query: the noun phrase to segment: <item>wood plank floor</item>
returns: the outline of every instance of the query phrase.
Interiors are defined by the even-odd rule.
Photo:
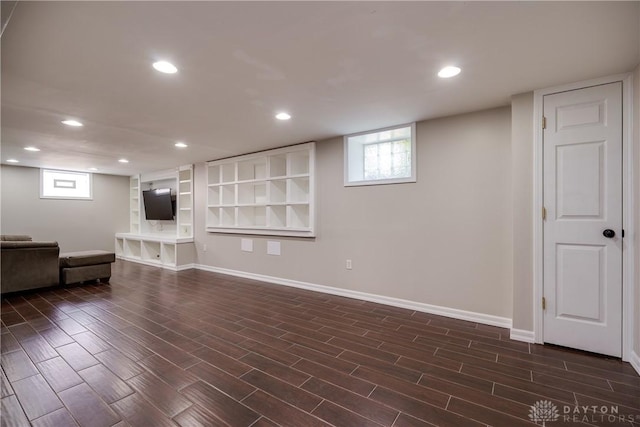
[[[509,330],[361,301],[194,270],[176,273],[117,260],[110,285],[99,284],[12,296],[2,300],[2,418],[2,426],[219,426],[427,426],[507,426],[534,425],[529,417],[535,402],[550,401],[560,414],[557,420],[546,418],[546,425],[640,425],[640,378],[628,363],[550,346],[531,345],[508,340]]]

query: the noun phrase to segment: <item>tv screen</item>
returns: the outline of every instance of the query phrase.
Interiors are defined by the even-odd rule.
[[[145,211],[145,216],[147,220],[174,220],[174,206],[171,194],[171,189],[167,188],[166,189],[144,190],[143,193],[143,199]]]

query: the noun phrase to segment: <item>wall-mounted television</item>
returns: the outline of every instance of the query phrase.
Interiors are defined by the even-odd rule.
[[[175,196],[172,196],[170,188],[165,188],[161,189],[143,190],[143,199],[145,211],[145,216],[146,220],[173,220],[175,215]]]

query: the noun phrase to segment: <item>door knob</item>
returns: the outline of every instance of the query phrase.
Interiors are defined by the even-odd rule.
[[[610,229],[605,229],[603,232],[603,236],[607,238],[611,238],[615,237],[616,234],[614,230]]]

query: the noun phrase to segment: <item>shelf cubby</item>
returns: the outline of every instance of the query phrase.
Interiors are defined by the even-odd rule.
[[[269,200],[271,204],[280,203],[285,203],[287,196],[287,181],[284,179],[280,180],[271,180],[269,184]]]
[[[115,255],[118,256],[123,256],[124,254],[124,239],[122,238],[116,238],[115,243]]]
[[[238,205],[255,204],[262,204],[266,203],[266,182],[262,181],[263,182],[258,182],[246,183],[238,184],[238,198],[237,203]]]
[[[270,206],[268,212],[268,226],[279,229],[286,228],[286,211],[287,207],[283,205],[277,205],[275,206]]]
[[[162,243],[161,251],[161,255],[160,262],[166,265],[172,266],[176,266],[176,245],[168,243]]]
[[[251,159],[237,163],[238,176],[236,180],[240,181],[255,180],[266,179],[266,159],[262,158],[258,159]]]
[[[180,210],[186,210],[186,209],[190,210],[192,205],[192,200],[191,193],[180,193],[178,206]]]
[[[219,184],[221,181],[221,168],[218,164],[213,166],[209,166],[207,172],[207,183],[208,185]]]
[[[240,227],[262,227],[266,226],[266,206],[243,206],[238,208],[238,218],[237,225]]]
[[[141,259],[141,242],[138,240],[125,240],[124,245],[124,256],[135,259]]]
[[[236,226],[235,216],[235,212],[236,208],[234,207],[224,207],[220,209],[220,226],[225,227],[231,227]]]
[[[288,153],[287,162],[287,175],[292,176],[298,175],[309,174],[309,152],[295,151],[297,152]]]
[[[236,193],[235,184],[230,184],[232,185],[225,185],[221,187],[221,204],[224,205],[232,205],[236,204],[236,200],[235,197]]]
[[[287,194],[289,203],[307,203],[309,195],[309,178],[307,177],[305,178],[294,178],[288,179],[288,187]]]
[[[309,205],[290,205],[286,208],[288,208],[287,222],[287,226],[291,228],[302,229],[309,227]]]
[[[216,227],[221,225],[220,208],[218,207],[214,207],[210,206],[207,208],[207,212],[206,223]]]
[[[221,204],[220,195],[220,186],[218,185],[211,185],[208,187],[207,196],[208,203],[211,207],[211,205],[215,206]]]
[[[235,163],[227,163],[221,165],[221,183],[228,183],[236,181],[235,170]]]
[[[180,194],[190,193],[191,191],[191,181],[180,181],[179,184],[179,190]]]
[[[180,238],[193,236],[193,228],[192,224],[180,224],[179,226],[178,235]]]
[[[152,262],[161,262],[161,243],[153,241],[146,241],[142,240],[141,243],[141,259],[145,261]]]
[[[286,176],[287,172],[287,156],[285,152],[284,154],[274,155],[267,157],[269,161],[269,177],[273,178],[276,177],[282,177]]]

